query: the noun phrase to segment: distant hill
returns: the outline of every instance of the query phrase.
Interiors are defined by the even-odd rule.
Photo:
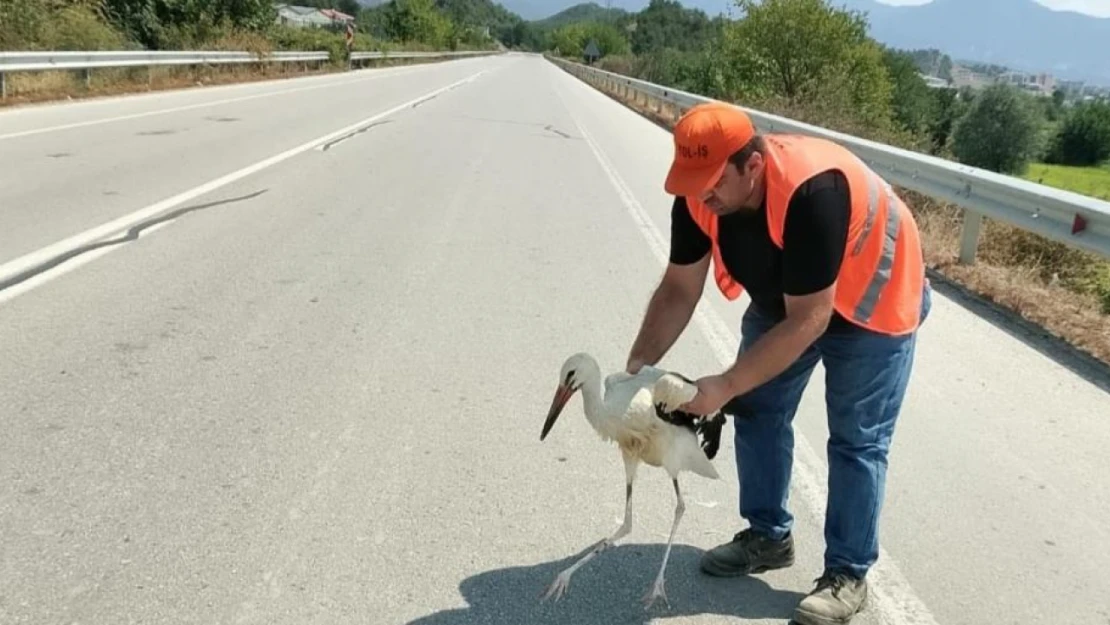
[[[488,27],[495,36],[521,22],[522,18],[504,7],[501,3],[491,0],[432,0],[436,7],[459,25],[474,27]],[[371,33],[382,37],[380,30],[382,26],[380,15],[387,11],[392,0],[357,0],[364,8],[363,23],[371,27]]]
[[[937,48],[954,59],[968,59],[1030,72],[1049,72],[1062,79],[1083,80],[1110,86],[1110,18],[1098,18],[1074,12],[1054,11],[1031,0],[934,0],[928,4],[916,6],[890,6],[871,0],[832,0],[832,4],[862,11],[868,14],[872,37],[888,45],[909,49]]]
[[[580,0],[499,0],[505,7],[520,15],[526,20],[532,22],[547,22],[558,15],[563,15],[570,11],[572,16],[576,14],[591,17],[604,15],[608,9],[612,15],[627,15],[641,10],[647,6],[649,0],[588,0],[584,2]],[[579,7],[590,7],[585,10]],[[568,19],[566,23],[575,21]]]
[[[1098,18],[1074,12],[1054,11],[1031,0],[936,0],[919,6],[891,6],[872,0],[831,0],[831,4],[860,10],[868,14],[872,37],[885,44],[902,49],[938,49],[949,57],[1005,66],[1022,71],[1051,73],[1060,78],[1110,85],[1110,18]],[[574,0],[500,0],[505,7],[531,22],[560,23],[575,21],[574,14],[602,17],[605,3],[574,4]],[[724,13],[731,3],[726,0],[681,0],[685,7],[703,9],[710,17]],[[612,0],[614,14],[642,10],[649,0]]]
[[[538,21],[560,12],[575,4],[575,0],[499,0],[501,4],[507,9],[519,15],[526,21]]]
[[[435,4],[456,22],[460,24],[489,27],[494,31],[503,28],[510,27],[522,18],[518,15],[505,8],[501,3],[490,0],[435,0]]]
[[[533,24],[540,27],[555,28],[571,23],[586,21],[616,21],[629,15],[629,11],[619,8],[606,8],[593,1],[575,5],[541,19],[532,20]],[[512,0],[502,0],[503,5],[512,5]]]
[[[501,4],[521,16],[526,20],[534,22],[543,21],[565,11],[583,5],[575,0],[501,0]],[[648,4],[648,0],[613,0],[609,2],[603,1],[598,2],[590,1],[583,4],[598,6],[603,9],[611,6],[613,13],[625,14],[642,11]],[[727,12],[729,6],[733,4],[731,0],[681,0],[682,5],[688,8],[700,9],[704,11],[711,17]]]

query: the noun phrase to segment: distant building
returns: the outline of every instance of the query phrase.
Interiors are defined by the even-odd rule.
[[[1068,93],[1082,93],[1085,87],[1085,81],[1081,80],[1062,80],[1058,82],[1058,87]]]
[[[355,17],[337,10],[335,9],[320,9],[320,13],[332,20],[335,23],[340,24],[345,26],[348,23],[354,23]]]
[[[945,79],[935,76],[919,73],[920,76],[930,88],[952,88],[952,85]]]
[[[282,25],[298,28],[321,28],[331,30],[343,30],[346,25],[355,21],[355,17],[333,9],[325,9],[287,4],[274,4],[277,14],[276,23]]]
[[[1017,71],[1007,71],[998,76],[998,82],[1013,85],[1035,94],[1050,96],[1056,88],[1056,80],[1053,75],[1045,73],[1032,73]]]
[[[954,66],[951,70],[952,80],[952,85],[958,88],[968,87],[974,89],[981,89],[989,85],[994,81],[988,76],[983,74],[979,74],[963,66]]]

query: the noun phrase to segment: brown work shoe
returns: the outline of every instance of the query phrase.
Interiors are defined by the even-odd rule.
[[[816,582],[816,588],[800,602],[794,613],[792,624],[799,625],[846,625],[866,604],[868,589],[866,579],[859,579],[845,573],[826,571]]]
[[[729,577],[761,573],[769,570],[790,567],[794,562],[794,545],[792,535],[787,535],[783,540],[775,541],[748,528],[737,533],[731,541],[718,546],[705,553],[701,560],[701,568],[705,573],[716,576]]]

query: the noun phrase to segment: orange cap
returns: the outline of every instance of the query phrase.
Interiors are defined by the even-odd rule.
[[[696,196],[713,186],[722,174],[730,156],[748,143],[755,134],[755,129],[748,115],[738,107],[715,101],[697,105],[684,113],[673,129],[674,153],[673,160],[665,182],[666,193],[681,196]]]

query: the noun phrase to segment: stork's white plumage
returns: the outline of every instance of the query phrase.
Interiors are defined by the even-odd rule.
[[[689,471],[710,479],[718,479],[719,475],[711,462],[719,446],[721,430],[726,418],[720,413],[703,418],[676,409],[696,396],[697,388],[692,381],[680,375],[646,365],[635,376],[623,371],[604,377],[604,390],[599,364],[590,354],[576,353],[566,360],[561,368],[559,382],[541,433],[541,441],[545,439],[565,405],[576,392],[581,391],[586,419],[603,440],[616,442],[622,454],[626,478],[626,495],[624,520],[615,533],[596,544],[591,551],[559,574],[548,589],[544,598],[560,598],[566,590],[573,573],[598,554],[628,534],[631,529],[631,505],[632,485],[640,463],[663,468],[670,476],[677,500],[674,517],[664,557],[652,588],[644,599],[647,608],[660,598],[668,604],[664,588],[664,574],[678,524],[686,508],[678,482],[679,473]]]

